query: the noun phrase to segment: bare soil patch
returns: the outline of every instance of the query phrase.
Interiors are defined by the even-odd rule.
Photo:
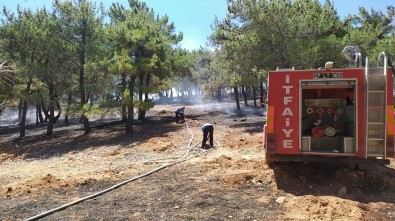
[[[262,109],[250,107],[241,112],[234,111],[234,103],[207,103],[203,105],[184,103],[187,118],[186,123],[176,123],[174,113],[177,104],[157,104],[148,114],[147,119],[143,122],[136,121],[133,135],[125,135],[124,124],[118,121],[93,123],[93,132],[85,136],[80,124],[67,127],[59,124],[54,136],[47,138],[42,127],[32,128],[25,139],[15,141],[9,138],[14,137],[17,130],[10,128],[0,128],[0,220],[23,220],[77,199],[97,192],[121,182],[148,172],[185,156],[199,156],[173,165],[101,195],[45,217],[41,220],[391,220],[395,219],[395,160],[389,166],[361,165],[360,170],[353,170],[344,165],[310,164],[297,163],[265,165],[262,146],[264,118]],[[199,148],[202,134],[200,127],[207,122],[215,125],[214,138],[217,143],[214,148],[205,152]]]

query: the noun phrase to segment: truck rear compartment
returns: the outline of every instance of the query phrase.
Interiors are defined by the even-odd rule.
[[[356,125],[355,121],[357,114],[355,106],[357,95],[355,88],[356,80],[352,80],[300,81],[301,101],[301,121],[300,125],[301,147],[301,152],[306,153],[320,153],[343,154],[356,154]]]

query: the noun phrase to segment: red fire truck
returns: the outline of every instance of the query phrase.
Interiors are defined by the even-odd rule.
[[[384,52],[379,56],[378,67],[369,67],[367,57],[363,68],[360,53],[352,55],[354,59],[350,66],[344,69],[332,69],[333,63],[328,62],[323,69],[311,70],[276,70],[268,73],[268,86],[267,119],[264,129],[264,148],[266,152],[266,159],[267,163],[280,161],[325,162],[368,163],[389,164],[388,158],[394,157],[394,143],[395,127],[393,97],[393,84],[392,69],[387,66],[387,58]]]

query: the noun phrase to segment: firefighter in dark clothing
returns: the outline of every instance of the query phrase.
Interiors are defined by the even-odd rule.
[[[180,117],[182,122],[186,121],[185,120],[184,115],[184,111],[185,107],[181,107],[181,108],[176,109],[175,113],[176,117],[176,121],[178,124],[179,120],[179,116]]]
[[[211,147],[213,147],[213,135],[214,129],[213,125],[207,123],[202,126],[203,135],[202,148],[205,149],[206,149],[206,143],[209,138],[210,146]]]

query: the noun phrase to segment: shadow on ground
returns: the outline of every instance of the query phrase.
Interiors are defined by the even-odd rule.
[[[307,164],[301,163],[280,163],[271,165],[274,172],[276,183],[279,189],[291,194],[298,196],[310,195],[319,196],[333,196],[360,202],[362,203],[377,202],[385,202],[394,203],[395,187],[393,180],[395,177],[395,170],[385,166],[375,165],[364,165],[358,170],[351,169],[346,165],[338,165],[322,163],[311,163]]]

